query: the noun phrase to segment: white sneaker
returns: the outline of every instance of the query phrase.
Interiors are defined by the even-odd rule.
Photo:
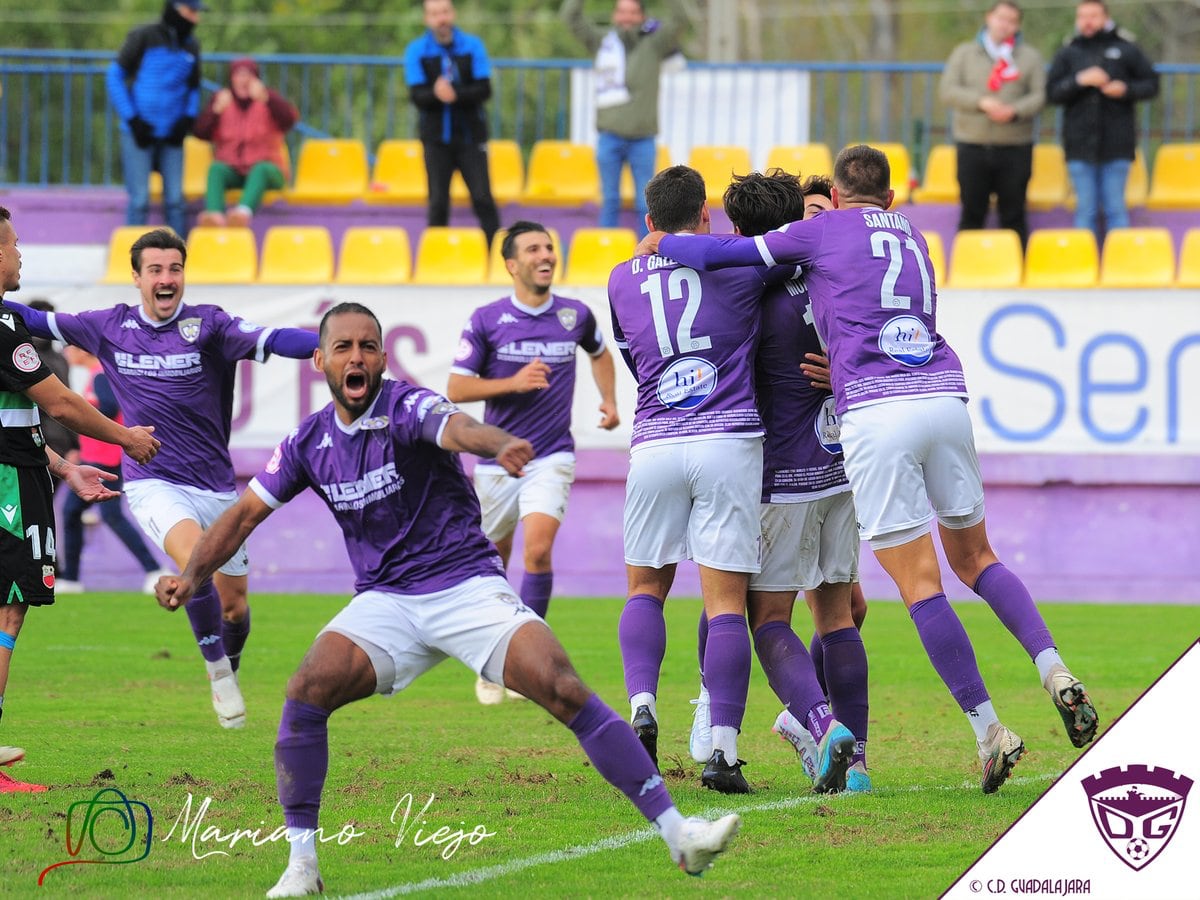
[[[475,693],[479,702],[484,705],[496,705],[502,703],[505,698],[505,689],[503,685],[493,683],[486,680],[481,677],[477,677],[475,688]]]
[[[55,594],[81,594],[85,592],[85,587],[80,581],[56,578],[54,588]]]
[[[231,673],[211,680],[211,690],[213,707],[217,714],[220,725],[224,728],[233,729],[244,727],[246,711],[244,701],[235,674]]]
[[[24,749],[18,747],[6,746],[0,746],[0,765],[7,766],[23,759],[25,755]]]
[[[518,701],[525,701],[529,699],[526,696],[518,692],[508,688],[505,688],[505,695],[509,700]]]
[[[713,754],[713,743],[710,719],[710,703],[708,691],[701,685],[699,697],[689,702],[695,706],[689,741],[689,752],[694,761],[698,763],[707,763]]]
[[[323,893],[324,883],[320,877],[316,857],[304,857],[290,862],[275,886],[267,892],[266,898],[288,898],[313,895]]]
[[[710,821],[697,817],[688,818],[681,824],[677,840],[677,846],[672,852],[672,860],[687,874],[699,877],[711,867],[716,856],[725,851],[740,829],[741,817],[735,814],[731,814],[715,821]]]
[[[808,729],[799,723],[786,708],[780,713],[771,730],[792,745],[800,760],[803,770],[810,781],[815,781],[817,776],[818,750],[817,745]]]
[[[982,768],[981,788],[983,793],[988,794],[996,792],[1011,774],[1012,770],[1026,751],[1022,739],[999,722],[993,722],[988,728],[986,740],[977,742]]]
[[[174,575],[175,573],[168,569],[160,568],[147,573],[144,578],[142,589],[143,593],[152,596],[154,595],[157,582],[160,577]]]
[[[82,524],[92,526],[100,524],[101,518],[98,510],[90,506],[81,513],[80,517]]]

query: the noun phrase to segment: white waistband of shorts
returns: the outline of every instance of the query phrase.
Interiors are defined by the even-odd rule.
[[[575,462],[575,454],[570,451],[560,451],[543,457],[536,457],[524,466],[526,473],[533,472],[545,467]],[[475,471],[487,475],[496,475],[507,474],[506,470],[501,466],[493,461],[481,461],[475,466]]]
[[[223,500],[236,500],[238,496],[237,491],[215,491],[155,478],[140,478],[127,480],[124,489],[127,493],[131,490],[162,488],[173,489],[194,496],[199,496]]]
[[[676,437],[654,439],[641,442],[631,447],[630,454],[635,453],[643,449],[671,444],[693,443],[703,441],[756,439],[761,441],[766,433],[760,429],[755,431],[734,433],[724,432],[715,432],[696,435],[684,435]]]
[[[843,484],[834,486],[823,490],[803,493],[770,493],[770,499],[763,505],[786,505],[797,504],[815,501],[840,494],[852,490],[848,482]]]

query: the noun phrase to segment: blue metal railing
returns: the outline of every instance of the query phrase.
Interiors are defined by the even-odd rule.
[[[114,55],[110,52],[0,49],[0,180],[11,185],[108,185],[120,183],[118,124],[107,103],[104,75]],[[856,140],[895,141],[908,145],[917,172],[933,144],[950,141],[949,113],[936,97],[942,63],[689,63],[691,69],[753,74],[762,87],[753,92],[754,114],[779,118],[772,79],[802,70],[809,75],[810,139],[837,148]],[[386,138],[416,136],[416,115],[409,101],[400,57],[277,54],[256,56],[265,80],[298,105],[302,119],[291,137],[293,156],[304,136],[359,137],[371,152]],[[493,98],[488,108],[493,137],[514,139],[527,148],[540,139],[569,137],[572,70],[590,67],[590,60],[493,60]],[[1163,88],[1155,101],[1139,104],[1142,148],[1147,155],[1162,141],[1199,141],[1196,117],[1200,65],[1159,65]],[[209,54],[203,64],[210,77],[203,82],[206,91],[218,90],[234,54]],[[691,103],[698,130],[729,111],[699,98]],[[1052,106],[1041,118],[1039,140],[1057,140],[1061,113]]]

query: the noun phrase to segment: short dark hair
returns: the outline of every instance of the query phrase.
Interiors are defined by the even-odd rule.
[[[0,221],[11,221],[11,212],[6,208],[0,205]]]
[[[804,196],[799,176],[774,167],[765,173],[755,172],[734,176],[724,195],[724,209],[732,223],[743,236],[761,235],[790,222],[802,220],[804,213]]]
[[[832,192],[833,182],[828,176],[822,175],[812,175],[804,181],[801,187],[803,192],[806,196],[813,195],[819,195],[832,200]]]
[[[665,169],[654,176],[644,189],[648,211],[655,228],[660,231],[673,232],[691,230],[700,224],[703,207],[707,199],[707,192],[703,178],[699,172],[685,165],[677,165]]]
[[[133,271],[140,273],[142,265],[142,252],[146,249],[178,250],[181,255],[181,261],[186,263],[187,251],[186,245],[182,238],[169,228],[159,228],[147,232],[140,237],[132,244],[130,252]]]
[[[840,199],[845,201],[886,203],[891,181],[890,165],[886,154],[876,148],[863,144],[845,147],[837,156],[834,166],[833,181],[839,192]]]
[[[506,260],[515,258],[517,254],[516,247],[516,238],[527,233],[543,233],[549,236],[549,232],[542,224],[526,220],[519,220],[511,225],[507,230],[501,245],[501,257]]]
[[[36,297],[28,300],[26,304],[29,308],[45,312],[55,312],[56,308],[50,300],[42,297]]]
[[[366,306],[356,302],[343,302],[337,304],[327,311],[321,319],[318,333],[319,343],[323,348],[327,330],[327,324],[332,318],[347,314],[358,314],[367,316],[373,321],[382,338],[382,327],[376,315]]]
[[[1016,0],[996,0],[988,7],[988,14],[1003,6],[1011,7],[1017,14],[1019,19],[1023,17],[1023,11]]]

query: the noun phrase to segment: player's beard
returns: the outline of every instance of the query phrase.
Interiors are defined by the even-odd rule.
[[[357,419],[367,411],[377,396],[381,387],[383,376],[382,372],[375,373],[365,370],[344,374],[341,381],[337,381],[331,374],[326,373],[327,383],[333,395],[339,404],[351,415],[352,419]],[[365,379],[366,391],[360,399],[353,399],[347,396],[345,389],[346,380],[356,376],[360,376]]]

